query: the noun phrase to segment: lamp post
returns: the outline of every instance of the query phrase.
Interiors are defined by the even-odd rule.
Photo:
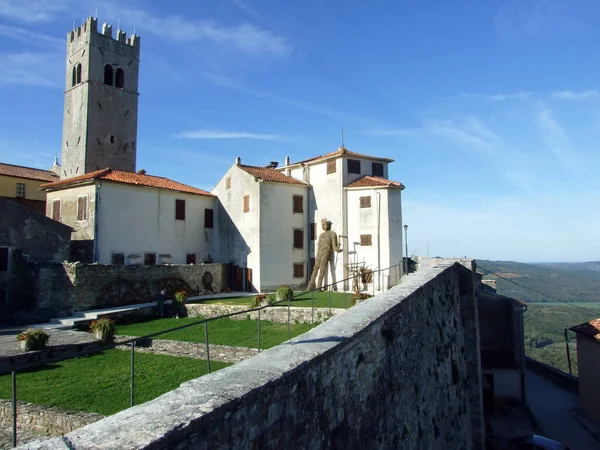
[[[405,224],[404,226],[405,236],[405,246],[406,250],[405,269],[405,274],[408,274],[408,252],[407,233],[408,225]]]

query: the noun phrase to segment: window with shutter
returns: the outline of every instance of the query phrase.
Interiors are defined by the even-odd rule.
[[[52,219],[60,222],[61,216],[60,217],[61,207],[60,200],[54,200],[52,203]]]
[[[185,220],[186,212],[186,204],[185,200],[177,199],[175,201],[175,219],[178,220]]]
[[[145,253],[144,256],[144,264],[147,265],[155,265],[156,263],[156,253]]]
[[[249,195],[244,195],[243,200],[243,211],[244,213],[249,212]]]
[[[79,221],[83,221],[87,220],[87,197],[78,197],[77,202],[77,220]]]
[[[293,244],[294,248],[298,248],[299,249],[303,248],[304,240],[304,233],[302,229],[294,229],[293,232]]]
[[[16,197],[19,198],[24,198],[26,197],[25,190],[25,184],[23,183],[16,183]]]
[[[293,213],[303,213],[303,196],[295,195],[293,197]]]
[[[361,174],[360,160],[349,159],[347,160],[348,168],[348,173],[351,174]]]
[[[384,168],[383,163],[373,162],[372,165],[372,175],[374,176],[383,177],[384,175]]]
[[[212,209],[206,208],[205,211],[205,228],[213,228],[214,214],[214,210]]]
[[[336,171],[336,160],[331,160],[327,162],[327,174],[335,173]]]
[[[365,197],[360,197],[360,208],[370,208],[371,206],[371,196],[363,196]]]
[[[196,264],[196,254],[187,254],[186,257],[186,264]]]
[[[314,222],[310,224],[310,239],[311,241],[315,241],[316,240],[317,232],[316,223]]]
[[[372,245],[372,235],[368,234],[369,235],[360,235],[360,238],[361,246],[368,246]]]
[[[296,278],[304,278],[304,263],[294,263],[293,266],[293,277]]]
[[[124,253],[118,252],[113,252],[111,255],[111,264],[116,265],[124,265]]]

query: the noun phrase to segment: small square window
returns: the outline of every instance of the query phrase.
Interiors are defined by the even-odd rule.
[[[303,213],[303,196],[295,195],[293,197],[293,213]]]
[[[111,255],[111,264],[114,265],[124,265],[124,253],[118,252],[113,252]]]
[[[205,208],[205,213],[204,224],[205,228],[211,228],[211,230],[214,226],[214,210],[209,208]]]
[[[372,244],[372,235],[368,234],[370,235],[360,235],[360,238],[361,246],[371,246]]]
[[[293,277],[296,278],[304,278],[304,263],[294,263],[293,266]]]
[[[365,197],[360,197],[360,208],[370,208],[371,206],[371,196],[363,196]]]
[[[310,225],[310,239],[311,241],[315,241],[316,240],[317,232],[316,223],[314,222],[313,221]]]
[[[25,184],[23,183],[16,183],[16,197],[19,198],[25,198]]]
[[[227,177],[226,180],[226,189],[230,189],[231,187],[231,177]]]
[[[186,264],[196,264],[196,254],[187,254],[186,257]]]
[[[178,220],[185,220],[185,216],[186,208],[185,200],[177,199],[175,201],[175,219]]]
[[[77,220],[79,221],[83,221],[87,220],[87,213],[88,209],[87,204],[87,197],[78,197],[77,202]]]
[[[348,173],[351,174],[361,174],[360,160],[350,159],[347,160],[348,168]]]
[[[156,265],[156,253],[144,253],[144,264],[147,265]]]
[[[336,171],[336,161],[335,159],[327,162],[327,174],[335,173]]]
[[[304,247],[304,230],[300,229],[294,229],[293,232],[293,247],[299,249],[305,248]]]
[[[244,195],[243,200],[243,211],[244,213],[249,212],[249,195]]]
[[[383,177],[384,175],[384,168],[383,163],[375,162],[373,162],[372,165],[372,175],[374,176]]]

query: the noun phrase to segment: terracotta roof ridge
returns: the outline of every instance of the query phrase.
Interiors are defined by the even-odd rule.
[[[10,166],[13,167],[26,169],[39,171],[46,172],[47,172],[55,176],[57,176],[55,173],[47,169],[42,169],[28,166],[24,166],[15,164],[0,162],[0,165]]]

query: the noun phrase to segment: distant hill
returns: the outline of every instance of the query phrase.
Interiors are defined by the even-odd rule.
[[[570,263],[550,263],[528,264],[509,261],[499,261],[477,260],[477,268],[486,269],[501,276],[507,280],[502,279],[487,273],[483,270],[478,271],[484,274],[484,279],[497,279],[497,289],[499,294],[531,302],[549,302],[556,301],[583,302],[600,302],[600,262]],[[538,294],[511,283],[512,281],[546,295]]]

